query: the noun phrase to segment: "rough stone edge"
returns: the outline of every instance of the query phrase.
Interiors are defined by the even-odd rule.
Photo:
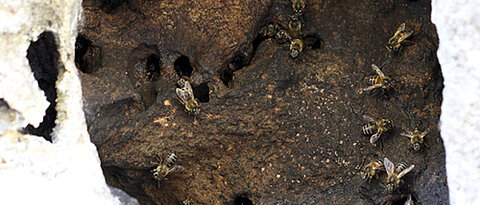
[[[57,108],[58,114],[53,136],[53,144],[40,137],[29,135],[23,135],[14,131],[9,131],[0,137],[0,193],[2,193],[1,204],[41,204],[45,203],[54,204],[120,204],[119,198],[113,196],[103,176],[96,147],[90,142],[82,109],[82,97],[80,80],[74,62],[74,46],[77,34],[77,27],[82,18],[81,0],[69,1],[55,0],[48,2],[42,0],[14,1],[0,0],[0,44],[7,46],[0,48],[0,96],[6,100],[10,106],[20,112],[28,123],[37,126],[43,119],[45,111],[49,104],[34,78],[26,58],[28,46],[44,31],[51,31],[55,36],[62,66],[57,83]]]

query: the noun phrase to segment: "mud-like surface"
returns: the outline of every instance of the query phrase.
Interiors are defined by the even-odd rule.
[[[380,204],[390,201],[394,204],[402,204],[402,194],[411,193],[419,204],[448,204],[448,199],[443,144],[436,127],[439,118],[443,77],[436,56],[438,41],[434,25],[430,21],[430,2],[398,0],[374,1],[308,1],[303,18],[305,24],[302,32],[320,37],[323,44],[317,49],[306,48],[297,59],[290,58],[288,47],[270,39],[261,42],[253,52],[251,46],[261,26],[271,20],[279,12],[289,12],[289,1],[245,1],[229,3],[219,3],[215,1],[129,1],[116,5],[101,5],[98,1],[86,0],[83,4],[87,20],[82,35],[96,49],[87,49],[84,65],[101,65],[81,74],[88,125],[92,140],[97,146],[108,183],[124,190],[144,204],[178,204],[187,199],[194,204],[239,204],[249,199],[255,204]],[[402,161],[416,166],[412,173],[405,175],[403,187],[394,193],[387,193],[383,186],[384,174],[379,180],[365,181],[357,174],[363,164],[387,157],[395,163]],[[201,98],[201,113],[195,117],[187,113],[175,96],[176,79],[191,72],[196,97]],[[374,74],[371,68],[372,63],[379,65],[385,74],[395,79],[395,92],[385,99],[369,93],[360,94],[358,90],[367,86],[365,78]],[[386,117],[394,120],[395,128],[391,133],[382,136],[374,147],[361,132],[363,114],[375,117]],[[186,168],[183,172],[170,174],[158,187],[150,172],[159,162],[157,156],[165,159],[172,151],[178,154],[177,164]],[[403,21],[414,33],[410,43],[394,56],[385,49],[386,42]],[[433,129],[425,139],[428,147],[417,153],[408,148],[408,138],[400,136],[403,128]],[[235,56],[245,52],[254,54],[250,64],[233,73],[233,79],[225,84],[222,73]]]

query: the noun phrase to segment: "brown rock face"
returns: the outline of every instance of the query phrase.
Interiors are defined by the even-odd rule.
[[[280,44],[274,39],[259,38],[261,27],[269,22],[283,21],[292,13],[290,1],[236,1],[230,2],[208,1],[100,1],[86,0],[83,4],[87,21],[81,36],[96,48],[83,48],[88,52],[83,59],[91,72],[81,74],[89,129],[93,142],[97,145],[108,184],[124,190],[144,204],[181,204],[185,199],[194,204],[380,204],[388,201],[401,205],[408,194],[412,194],[415,201],[424,204],[448,204],[443,144],[436,127],[440,113],[441,94],[443,81],[436,55],[438,44],[435,27],[430,21],[430,1],[307,1],[302,20],[302,39],[313,37],[317,42],[306,46],[297,58],[292,59],[289,54],[289,43]],[[414,170],[403,178],[404,182],[396,192],[388,193],[384,189],[385,173],[370,181],[363,181],[358,173],[363,165],[386,157],[396,163],[403,162],[416,165]],[[175,87],[179,76],[191,76],[194,93],[200,102],[201,112],[195,116],[188,114],[176,98]],[[368,136],[362,135],[362,126],[367,123],[361,117],[366,114],[376,118],[385,117],[393,120],[395,126],[392,132],[383,134],[376,145],[369,144]],[[359,89],[367,87],[366,78],[374,74],[370,64],[377,64],[386,75],[394,79],[394,89],[384,94],[378,91],[359,93]],[[186,169],[182,172],[172,173],[158,185],[150,171],[173,151],[178,155],[177,163]],[[402,128],[412,130],[416,127],[432,130],[425,139],[427,146],[417,153],[410,148],[408,139],[400,135]],[[388,40],[403,21],[413,34],[398,53],[390,53],[385,47]]]

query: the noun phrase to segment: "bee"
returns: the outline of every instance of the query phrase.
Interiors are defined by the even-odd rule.
[[[413,202],[411,194],[410,193],[407,199],[404,204],[405,205],[414,205],[414,202]]]
[[[165,179],[166,176],[171,173],[178,172],[182,171],[184,169],[183,167],[178,165],[174,165],[176,161],[177,157],[178,156],[174,153],[172,153],[166,160],[163,164],[162,161],[159,166],[152,170],[154,179],[158,181],[159,182]]]
[[[363,117],[368,123],[362,127],[362,131],[364,135],[372,135],[370,139],[370,143],[374,144],[380,137],[383,133],[390,131],[393,127],[393,121],[385,118],[382,118],[378,120],[366,115],[363,115]]]
[[[290,48],[290,55],[292,58],[296,58],[303,50],[304,44],[302,40],[300,39],[294,39],[291,41]]]
[[[176,88],[176,93],[179,100],[185,107],[186,110],[191,113],[196,114],[200,111],[200,107],[198,102],[197,99],[195,99],[192,87],[188,79],[181,77],[177,82],[177,83],[180,87],[181,88]]]
[[[281,29],[276,33],[275,37],[277,41],[277,42],[281,44],[287,42],[287,41],[291,41],[291,37],[290,36],[284,29]]]
[[[259,32],[263,37],[271,38],[274,37],[277,32],[277,31],[279,28],[279,26],[277,24],[273,23],[268,23],[267,25],[262,27]]]
[[[369,180],[373,178],[375,176],[376,172],[380,170],[384,170],[384,166],[382,161],[380,160],[376,161],[373,161],[368,164],[364,166],[360,173],[362,177],[362,179],[366,179],[368,178]]]
[[[405,163],[402,163],[398,164],[396,168],[395,167],[393,163],[387,158],[384,158],[384,164],[387,174],[387,190],[391,192],[392,191],[396,189],[398,185],[402,182],[401,178],[412,170],[416,166],[411,164],[408,168]]]
[[[292,15],[288,24],[288,31],[291,37],[295,38],[299,38],[302,34],[301,35],[302,23],[298,16]]]
[[[302,15],[305,7],[305,4],[303,0],[292,0],[292,8],[295,13],[295,15]]]
[[[379,68],[379,67],[374,64],[372,64],[372,69],[379,75],[369,77],[367,80],[367,82],[370,86],[366,88],[363,89],[363,91],[369,91],[378,88],[382,88],[383,90],[387,90],[393,88],[393,82],[391,78],[384,75],[384,74]]]
[[[388,43],[386,47],[389,51],[398,51],[400,47],[402,42],[410,36],[413,32],[413,31],[408,32],[408,31],[405,30],[405,23],[402,23],[398,28],[394,35],[388,40]]]
[[[400,135],[410,138],[410,145],[415,151],[419,151],[424,143],[424,137],[428,134],[429,130],[428,128],[425,132],[420,132],[416,127],[415,130],[412,132],[408,130]]]

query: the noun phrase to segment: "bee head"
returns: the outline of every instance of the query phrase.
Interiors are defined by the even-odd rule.
[[[276,35],[277,38],[279,39],[283,39],[285,36],[285,31],[283,30],[279,30]]]
[[[414,151],[418,151],[422,148],[421,147],[420,143],[417,142],[413,144],[413,147]]]
[[[275,33],[277,29],[277,26],[275,24],[271,23],[270,22],[267,26],[267,28],[266,32],[268,36],[273,36]]]
[[[293,59],[294,58],[298,57],[299,53],[299,50],[297,48],[293,48],[291,49],[290,50],[290,55]]]
[[[388,51],[392,52],[393,50],[394,52],[394,49],[393,45],[387,45],[386,47]]]
[[[393,192],[396,188],[396,184],[392,183],[390,183],[386,185],[386,188],[388,192]]]
[[[393,123],[392,120],[387,119],[383,119],[382,121],[382,125],[381,123],[382,127],[384,127],[390,129],[394,128],[393,127]]]
[[[158,180],[158,181],[162,180],[162,177],[160,175],[160,171],[155,171],[153,174],[154,179]]]
[[[191,111],[194,115],[198,115],[200,112],[200,107],[194,107]]]
[[[367,172],[362,172],[364,171],[360,172],[361,177],[362,179],[366,179],[368,176]]]
[[[302,3],[298,2],[297,1],[294,5],[294,12],[298,14],[302,14],[303,13],[304,5]]]

